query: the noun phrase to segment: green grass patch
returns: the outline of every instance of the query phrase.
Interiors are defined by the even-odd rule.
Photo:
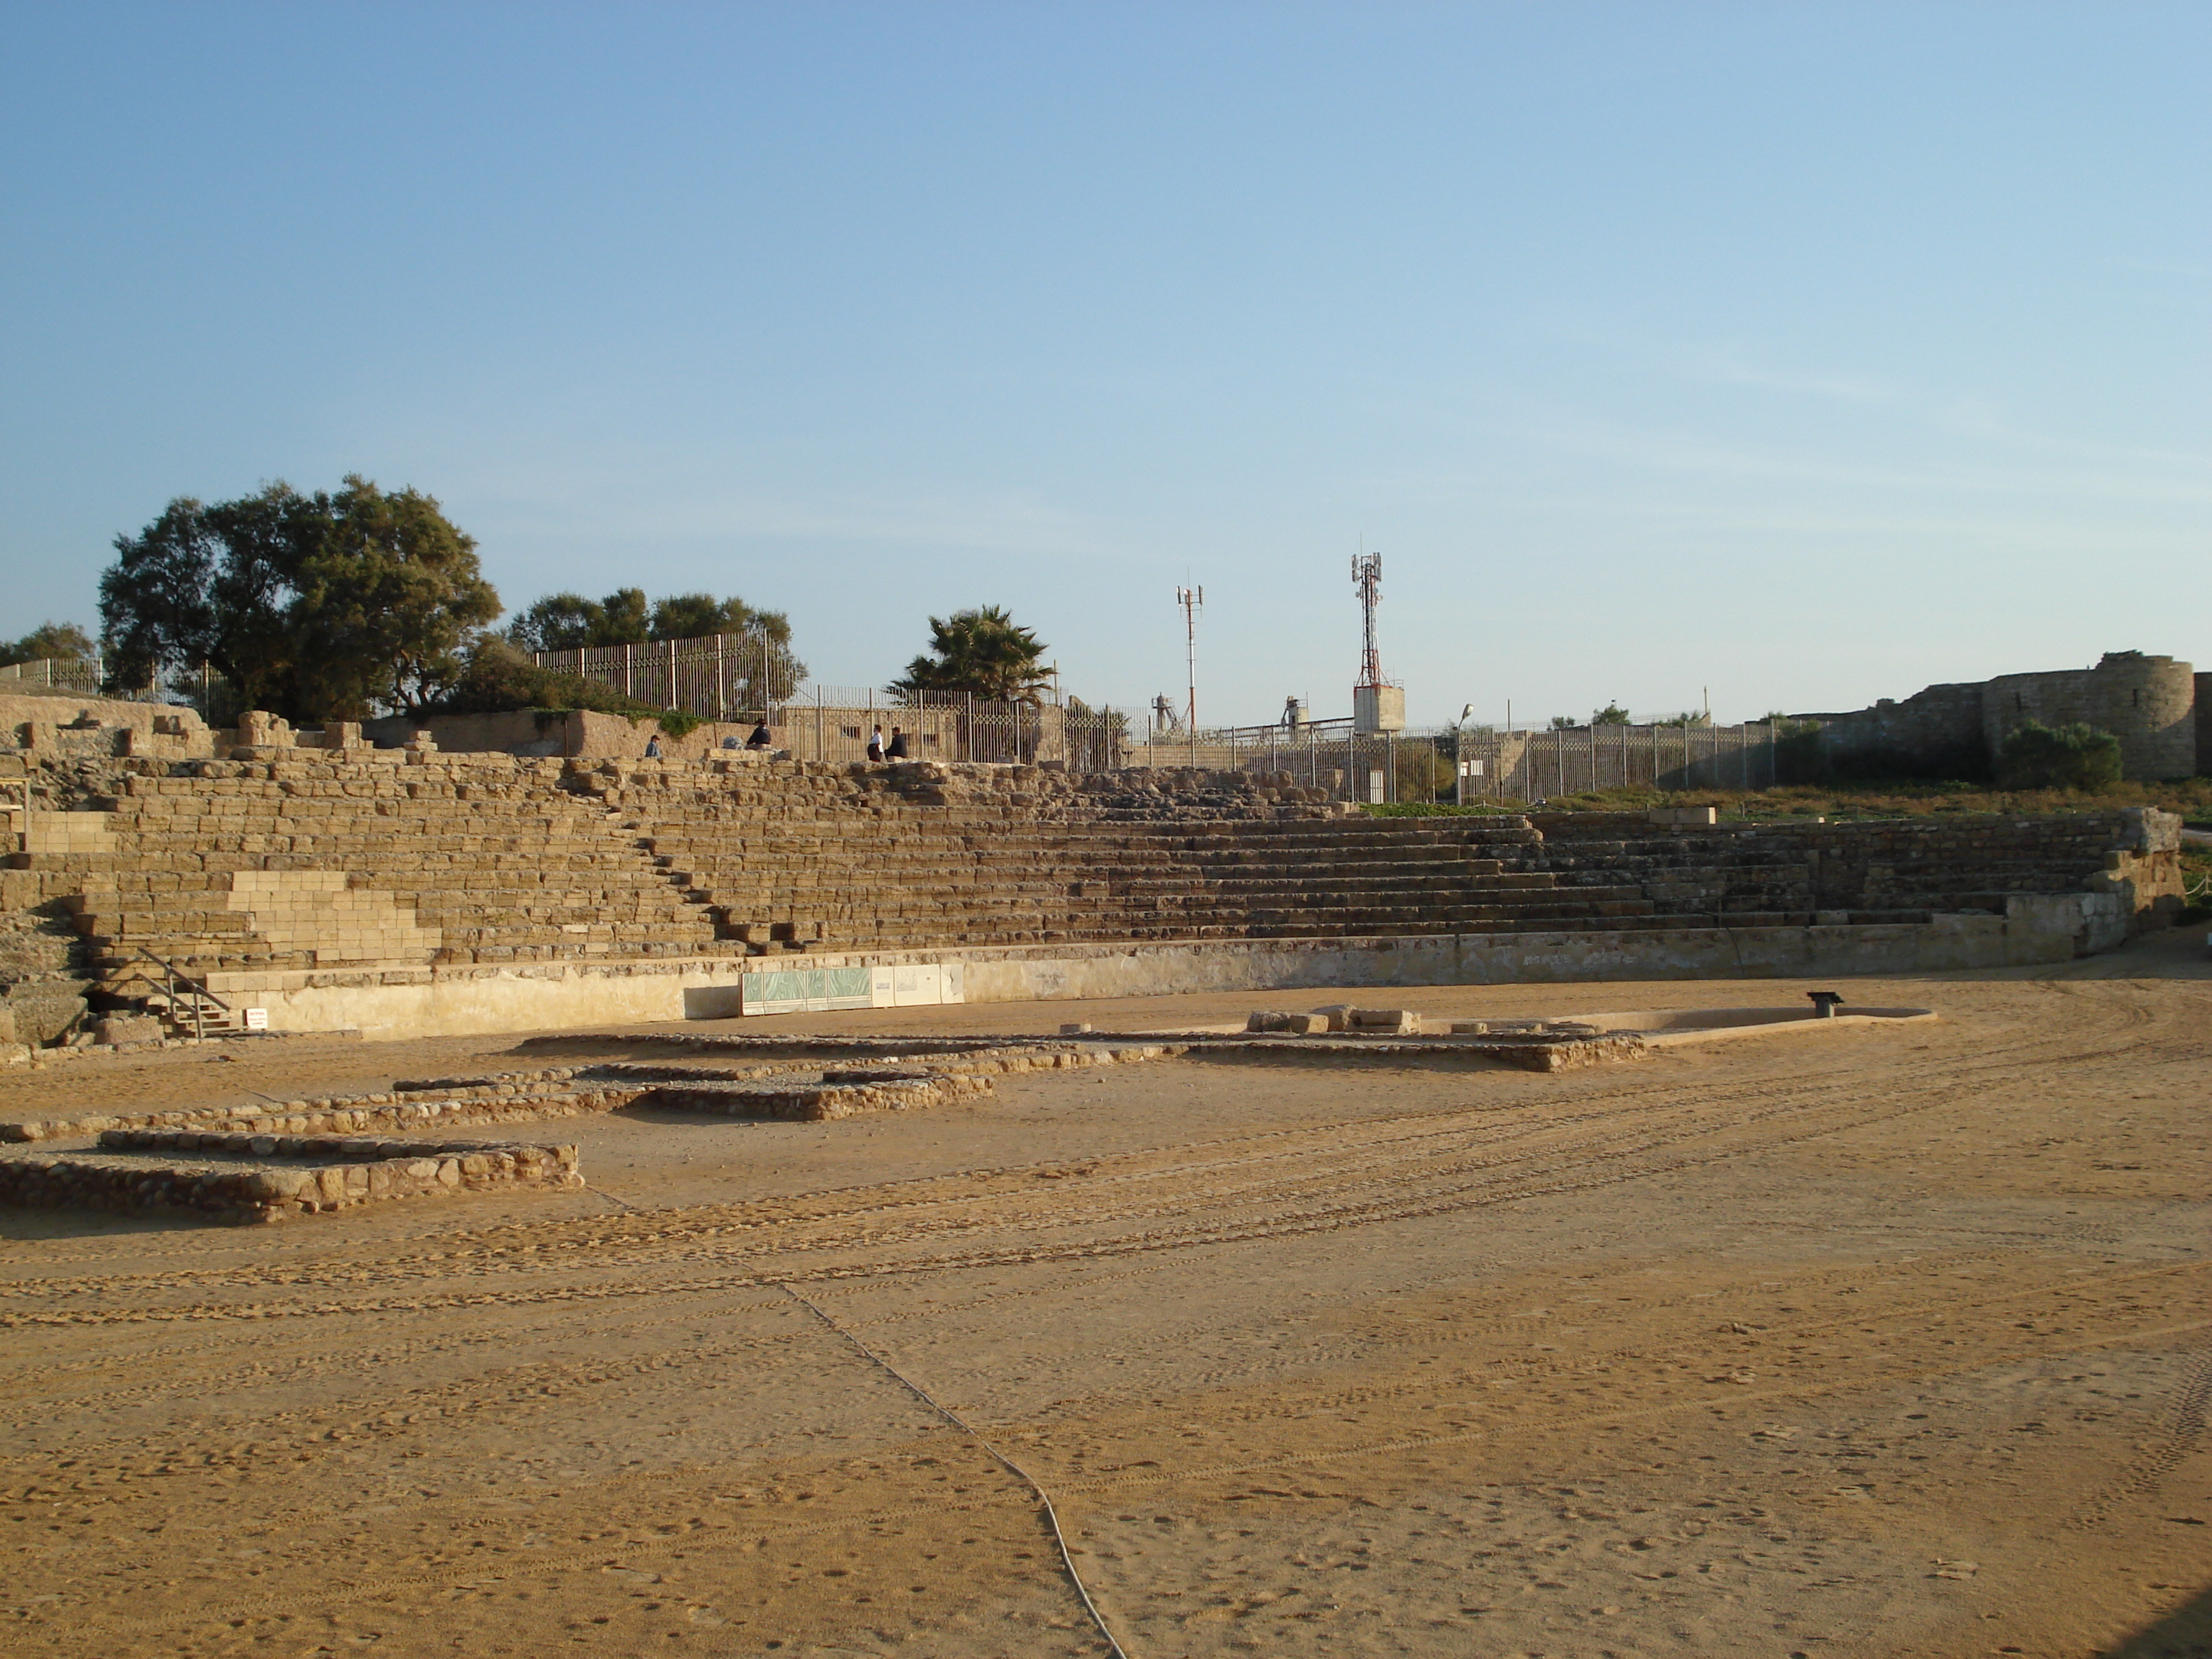
[[[1367,816],[1383,818],[1410,818],[1464,816],[1496,816],[1517,814],[1528,809],[1519,803],[1495,804],[1472,804],[1463,806],[1445,803],[1413,803],[1360,804],[1359,810]]]
[[[1849,821],[1877,818],[2017,814],[2035,816],[2148,805],[2175,812],[2193,828],[2212,829],[2212,777],[2156,782],[2114,781],[2093,789],[2064,788],[2008,789],[1963,781],[1899,781],[1785,786],[1759,791],[1620,788],[1551,796],[1538,811],[1640,811],[1656,807],[1714,806],[1723,822]],[[1412,805],[1364,808],[1371,813],[1413,816],[1455,809]],[[1522,811],[1531,808],[1509,801],[1467,810]]]

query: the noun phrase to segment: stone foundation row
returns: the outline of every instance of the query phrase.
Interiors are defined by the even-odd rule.
[[[177,1131],[120,1131],[104,1133],[98,1153],[0,1158],[0,1204],[40,1208],[88,1208],[137,1215],[183,1215],[235,1224],[262,1224],[397,1199],[513,1188],[574,1188],[584,1185],[575,1147],[469,1142],[423,1142]],[[118,1154],[158,1152],[211,1154],[244,1160],[279,1158],[337,1160],[304,1168],[295,1164],[155,1163]]]
[[[771,1121],[827,1121],[866,1114],[927,1109],[991,1092],[988,1079],[952,1072],[826,1073],[819,1085],[777,1085],[772,1083],[704,1081],[650,1087],[636,1097],[635,1104],[678,1111]]]
[[[796,1069],[787,1054],[780,1066],[764,1054],[754,1066],[717,1069],[619,1062],[485,1077],[398,1081],[391,1091],[350,1097],[321,1097],[287,1103],[130,1114],[101,1114],[0,1124],[0,1142],[35,1143],[123,1133],[187,1132],[255,1136],[344,1135],[544,1120],[606,1113],[629,1106],[657,1085],[698,1083],[722,1089],[749,1087],[765,1074]],[[958,1072],[977,1078],[1164,1058],[1182,1051],[1178,1045],[1121,1044],[1082,1048],[951,1048],[919,1060],[918,1073],[935,1077]],[[762,1085],[763,1117],[817,1120],[878,1109],[910,1109],[926,1099],[877,1104],[856,1095],[794,1108],[781,1099],[793,1086],[772,1082]],[[879,1068],[850,1066],[821,1074],[824,1082],[849,1089],[889,1076]],[[886,1059],[910,1057],[914,1048],[933,1047],[931,1039],[860,1039],[860,1043],[879,1044]],[[690,1039],[684,1046],[759,1050],[760,1038]],[[822,1045],[844,1059],[858,1043],[842,1038]],[[702,1109],[738,1116],[726,1097]],[[434,1090],[446,1097],[429,1102],[408,1097]]]
[[[633,1087],[600,1090],[542,1090],[496,1097],[490,1090],[447,1101],[394,1103],[310,1102],[227,1109],[199,1109],[139,1114],[106,1114],[0,1125],[0,1141],[22,1143],[73,1139],[115,1132],[211,1129],[226,1133],[293,1135],[394,1131],[581,1115],[617,1109],[638,1092]]]

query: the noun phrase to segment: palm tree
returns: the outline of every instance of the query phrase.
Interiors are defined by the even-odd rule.
[[[888,689],[909,703],[928,690],[965,693],[981,700],[1036,702],[1051,677],[1039,665],[1048,647],[1030,629],[1016,624],[1003,606],[980,606],[956,611],[948,618],[930,617],[931,653],[912,659],[904,676]]]

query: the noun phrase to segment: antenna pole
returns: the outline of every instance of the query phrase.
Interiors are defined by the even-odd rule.
[[[1196,731],[1195,704],[1195,618],[1204,602],[1202,587],[1179,587],[1176,591],[1176,602],[1185,611],[1187,641],[1187,691],[1186,723],[1194,738]]]
[[[1352,561],[1352,575],[1363,607],[1363,659],[1360,685],[1380,686],[1386,684],[1380,665],[1376,611],[1380,598],[1382,554],[1361,552]]]

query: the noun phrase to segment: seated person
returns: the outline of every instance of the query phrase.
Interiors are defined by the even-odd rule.
[[[748,750],[764,750],[773,746],[773,739],[769,728],[764,720],[757,724],[747,740],[745,746]]]

